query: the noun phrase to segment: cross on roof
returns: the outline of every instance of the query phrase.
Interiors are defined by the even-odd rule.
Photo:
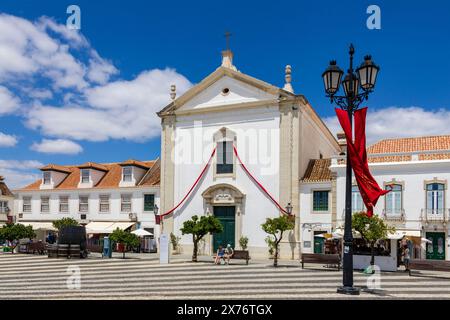
[[[229,32],[225,32],[226,44],[226,50],[229,50],[230,49],[229,45],[229,41],[232,34]]]

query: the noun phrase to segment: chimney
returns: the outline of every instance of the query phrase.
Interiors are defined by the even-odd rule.
[[[338,143],[341,149],[340,155],[345,155],[347,151],[347,144],[345,134],[344,132],[339,132],[338,131],[337,136]]]
[[[237,71],[236,67],[233,64],[233,52],[230,50],[226,50],[222,51],[222,62],[221,66],[227,68]]]
[[[290,65],[286,65],[285,70],[285,84],[283,88],[283,89],[289,92],[294,93],[293,86],[292,88],[291,82],[292,78],[291,75],[292,69]]]

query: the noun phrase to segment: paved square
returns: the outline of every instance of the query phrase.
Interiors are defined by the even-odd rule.
[[[7,299],[245,299],[249,298],[256,299],[346,299],[350,298],[367,299],[417,298],[450,299],[450,275],[442,273],[447,279],[427,276],[409,277],[406,272],[381,273],[381,291],[374,293],[364,292],[358,297],[343,296],[335,293],[337,287],[341,282],[342,272],[324,269],[318,265],[313,269],[302,269],[294,262],[275,269],[269,265],[269,261],[264,262],[253,261],[248,266],[242,264],[217,266],[209,262],[192,263],[183,258],[172,259],[172,264],[165,266],[160,265],[155,255],[144,258],[116,259],[104,259],[92,257],[88,259],[50,259],[45,256],[14,254],[0,254],[0,300]],[[70,276],[66,269],[70,266],[80,267],[80,289],[70,289],[67,284],[67,280]],[[355,285],[365,287],[369,276],[355,271]]]

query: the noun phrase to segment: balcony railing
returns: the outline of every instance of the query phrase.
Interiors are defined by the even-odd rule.
[[[441,222],[445,223],[448,222],[449,214],[449,209],[447,208],[439,208],[435,209],[427,208],[423,208],[421,212],[421,221],[428,222]]]
[[[383,219],[393,221],[405,221],[405,213],[404,209],[383,209],[382,216]]]

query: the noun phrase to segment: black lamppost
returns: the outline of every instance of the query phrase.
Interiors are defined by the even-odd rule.
[[[325,87],[326,96],[330,98],[331,103],[335,102],[340,108],[347,111],[350,122],[352,124],[353,113],[363,101],[368,99],[369,94],[374,90],[379,67],[373,63],[370,55],[364,56],[364,62],[354,72],[353,67],[353,56],[355,51],[352,43],[349,50],[350,62],[349,68],[342,82],[344,93],[343,97],[336,95],[339,89],[343,72],[336,64],[336,61],[331,61],[329,66],[322,75]],[[353,287],[353,248],[351,194],[352,196],[352,171],[349,154],[347,150],[346,173],[346,187],[345,210],[344,240],[343,261],[343,285],[337,289],[338,293],[358,295],[360,289]],[[359,94],[359,88],[363,91]]]

